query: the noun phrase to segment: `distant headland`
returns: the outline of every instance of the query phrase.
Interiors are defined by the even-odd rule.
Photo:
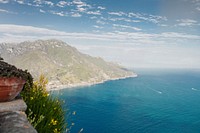
[[[28,41],[20,43],[0,43],[0,53],[4,60],[10,63],[15,65],[19,68],[23,69],[27,69],[34,77],[36,79],[43,73],[49,80],[48,89],[53,90],[66,88],[73,87],[90,85],[102,83],[109,80],[114,80],[138,76],[133,72],[128,70],[117,64],[110,62],[105,62],[102,58],[98,57],[92,57],[86,54],[81,53],[75,48],[60,40],[50,39],[52,40],[46,40]]]

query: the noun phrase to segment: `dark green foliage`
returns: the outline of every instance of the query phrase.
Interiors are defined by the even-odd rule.
[[[33,79],[30,73],[26,70],[24,71],[15,67],[14,65],[11,65],[3,61],[3,58],[0,57],[0,77],[16,77],[21,78],[29,82],[30,82],[30,86],[31,85],[34,83],[31,83],[33,80]]]
[[[33,78],[31,74],[27,71],[24,71],[24,76],[26,76],[26,82],[23,88],[22,93],[27,93],[28,94],[31,90],[33,87]]]

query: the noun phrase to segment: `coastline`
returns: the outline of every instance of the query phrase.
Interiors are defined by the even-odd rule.
[[[48,84],[47,87],[47,91],[55,91],[65,89],[70,89],[78,87],[90,86],[104,83],[108,81],[120,80],[122,79],[131,78],[135,78],[139,76],[135,73],[134,73],[131,75],[121,77],[115,78],[106,79],[101,81],[89,83],[89,82],[78,83],[74,84],[67,84],[69,85],[61,84]]]

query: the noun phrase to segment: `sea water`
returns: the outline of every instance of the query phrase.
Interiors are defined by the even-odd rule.
[[[76,88],[66,89],[55,91],[55,96],[59,96],[60,99],[65,100],[64,108],[68,109],[66,116],[69,128],[71,133],[78,133],[80,130],[84,133],[200,133],[200,70],[149,70],[137,70],[138,78],[129,78],[121,80],[109,81],[102,84]]]

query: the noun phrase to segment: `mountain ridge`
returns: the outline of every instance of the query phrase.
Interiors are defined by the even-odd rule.
[[[62,41],[54,39],[49,40],[44,40],[28,41],[20,43],[0,43],[0,53],[4,60],[22,69],[28,69],[34,78],[38,78],[40,74],[44,74],[49,80],[48,88],[54,89],[58,88],[88,85],[99,83],[109,80],[119,79],[127,77],[136,76],[136,74],[130,71],[129,71],[118,65],[113,63],[104,61],[101,57],[92,57],[86,54],[81,53],[75,48]]]

